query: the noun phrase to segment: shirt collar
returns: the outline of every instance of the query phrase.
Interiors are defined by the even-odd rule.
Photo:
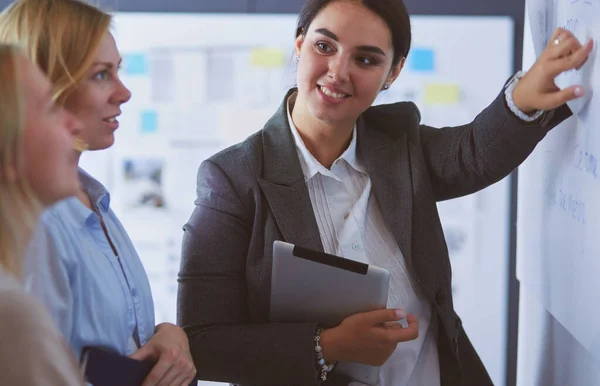
[[[48,215],[59,215],[64,218],[77,228],[82,228],[98,221],[97,216],[95,216],[93,211],[88,208],[76,197],[70,197],[52,206],[48,211]],[[78,171],[78,176],[82,190],[87,193],[92,203],[102,212],[108,212],[110,208],[110,195],[104,186],[81,168]]]
[[[293,122],[291,115],[291,107],[295,103],[296,93],[294,93],[288,98],[287,105],[287,114],[288,120],[295,142],[305,180],[309,180],[318,173],[328,176],[333,176],[330,170],[325,167],[310,153]],[[336,161],[341,160],[345,161],[354,169],[362,173],[366,173],[366,169],[361,164],[357,157],[356,151],[357,135],[357,130],[355,124],[353,131],[351,142],[347,148],[340,157]]]
[[[110,209],[110,195],[106,188],[98,181],[86,172],[83,169],[79,168],[79,178],[81,185],[82,189],[87,193],[89,197],[91,202],[95,204],[100,209],[105,212]]]

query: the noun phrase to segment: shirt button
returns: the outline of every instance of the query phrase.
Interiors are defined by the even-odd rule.
[[[354,250],[358,250],[359,246],[357,243],[355,243],[352,245],[352,249]]]
[[[137,296],[137,290],[136,288],[132,288],[131,293],[132,291],[132,294],[134,297]]]
[[[350,215],[350,213],[346,213],[344,216],[344,219],[348,219],[348,218]]]

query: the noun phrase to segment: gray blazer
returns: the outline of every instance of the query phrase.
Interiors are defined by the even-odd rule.
[[[191,350],[200,379],[255,385],[317,385],[313,337],[317,326],[313,323],[269,324],[269,307],[273,241],[282,240],[316,250],[323,250],[316,221],[287,119],[286,104],[288,93],[280,108],[261,130],[244,141],[217,154],[201,164],[198,174],[196,207],[185,227],[178,295],[178,321],[189,337]],[[537,124],[526,124],[509,112],[502,92],[491,105],[478,115],[472,123],[458,127],[437,129],[420,124],[420,113],[413,103],[407,102],[371,107],[357,120],[357,155],[365,161],[384,220],[395,237],[412,274],[422,293],[432,305],[440,323],[438,344],[442,385],[492,385],[490,378],[469,340],[453,307],[449,256],[435,202],[474,193],[504,178],[525,159],[547,132],[571,114],[567,106],[548,113]],[[348,385],[348,379],[336,376],[327,385]]]

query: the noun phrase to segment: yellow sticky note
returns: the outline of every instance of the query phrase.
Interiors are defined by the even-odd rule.
[[[458,85],[453,83],[433,83],[425,86],[424,97],[424,101],[426,105],[453,104],[459,103],[460,99],[460,89]]]
[[[279,49],[263,48],[256,48],[251,51],[251,65],[257,67],[268,68],[272,68],[283,67],[285,64],[285,55],[283,51]]]

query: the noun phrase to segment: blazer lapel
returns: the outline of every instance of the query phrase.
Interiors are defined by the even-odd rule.
[[[286,96],[278,111],[267,123],[263,131],[263,177],[258,181],[285,241],[315,250],[324,251],[308,191],[298,157],[294,140],[287,117],[287,99],[296,89],[292,89]],[[408,264],[412,267],[412,233],[413,191],[409,150],[407,136],[403,133],[394,138],[369,125],[365,118],[360,118],[357,124],[357,151],[359,156],[365,163],[372,182],[373,190],[385,222],[394,236]]]
[[[307,248],[319,251],[323,251],[320,235],[302,170],[297,154],[295,142],[289,126],[287,115],[287,98],[296,90],[292,89],[286,96],[278,111],[267,123],[263,131],[263,176],[258,181],[285,241]]]
[[[412,225],[413,203],[413,192],[407,136],[403,133],[394,139],[377,129],[369,126],[365,119],[358,119],[357,151],[367,166],[367,170],[371,179],[373,192],[379,204],[382,216],[387,225],[394,236],[407,263],[412,267]]]

